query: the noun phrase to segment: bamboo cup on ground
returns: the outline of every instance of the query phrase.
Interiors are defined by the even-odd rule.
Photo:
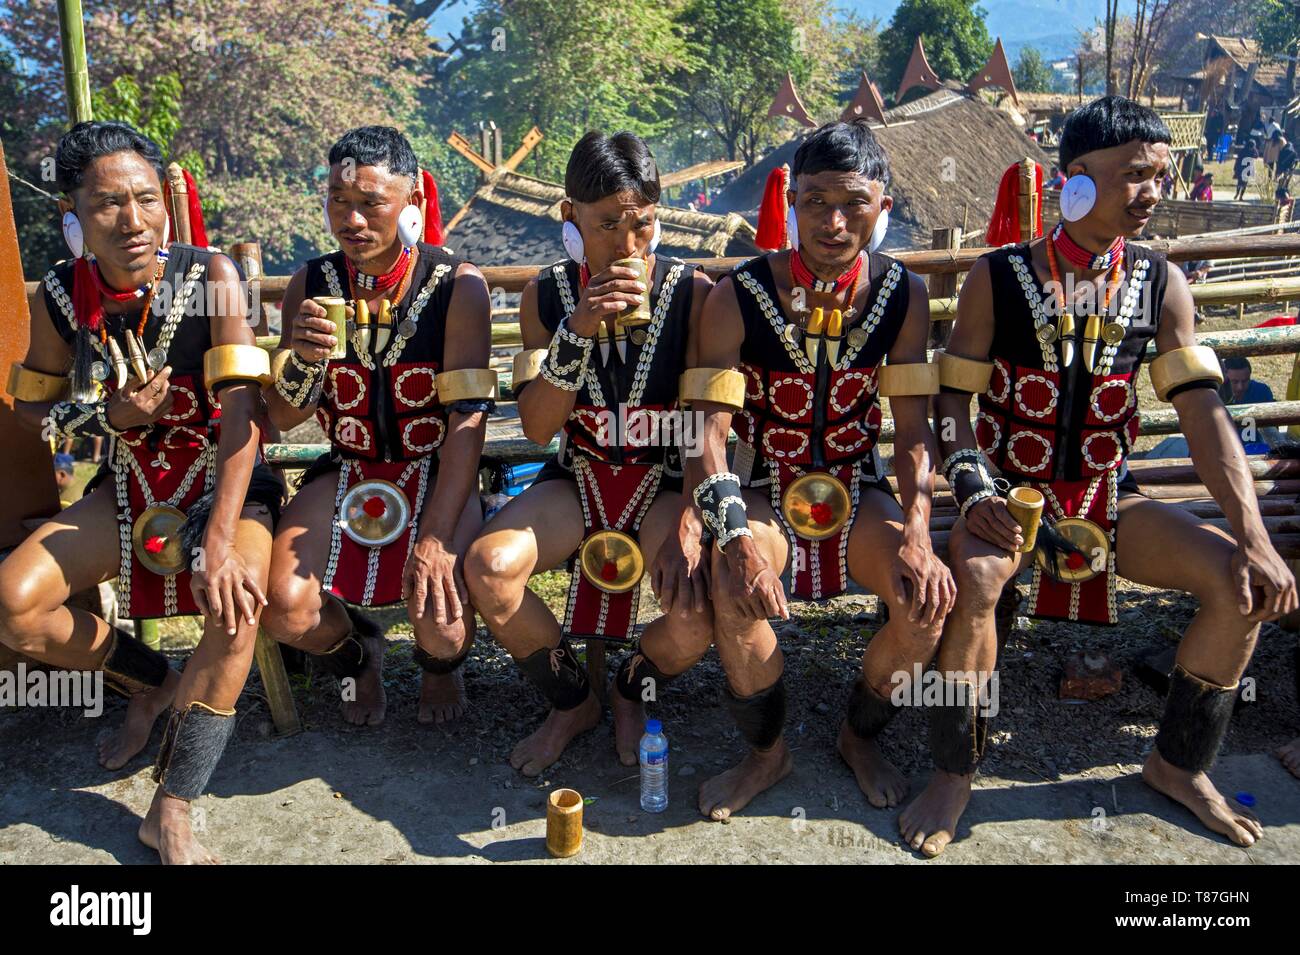
[[[546,844],[548,852],[555,858],[564,858],[574,856],[581,850],[583,839],[583,799],[577,791],[565,788],[553,790],[548,799]]]

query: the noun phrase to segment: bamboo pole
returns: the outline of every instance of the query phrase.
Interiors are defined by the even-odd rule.
[[[1220,350],[1220,356],[1282,354],[1300,351],[1300,326],[1280,326],[1260,329],[1248,328],[1197,335],[1197,342]],[[1275,301],[1290,297],[1300,297],[1300,277],[1287,283],[1256,283],[1264,287],[1248,296],[1229,290],[1222,294],[1207,296],[1205,300],[1196,299],[1198,305],[1211,304],[1230,304],[1235,301]],[[492,322],[492,343],[495,348],[514,347],[522,344],[519,322]],[[956,300],[950,299],[931,300],[931,318],[933,322],[944,322],[954,319]],[[1149,351],[1153,358],[1155,353],[1153,344]]]
[[[58,13],[60,29],[60,38],[70,125],[92,119],[92,112],[81,0],[58,0]]]
[[[1300,256],[1300,234],[1272,234],[1222,239],[1214,238],[1158,240],[1143,243],[1146,248],[1166,255],[1170,262],[1179,262],[1199,259],[1240,258],[1259,258],[1271,256]],[[914,273],[923,275],[954,274],[968,271],[980,256],[993,250],[986,246],[949,250],[911,250],[897,253],[894,257]],[[525,285],[541,271],[543,265],[520,265],[516,266],[483,266],[481,270],[489,287],[511,293],[521,292]],[[701,266],[715,280],[749,259],[734,257],[686,259],[688,264]],[[264,301],[278,302],[282,297],[290,279],[288,275],[267,275],[262,288]],[[37,291],[37,282],[29,284],[29,292]]]

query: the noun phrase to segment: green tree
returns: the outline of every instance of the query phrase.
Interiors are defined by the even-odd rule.
[[[3,145],[23,267],[26,279],[38,279],[52,263],[68,254],[60,233],[52,155],[41,147],[50,138],[46,128],[53,126],[55,135],[61,128],[40,111],[38,98],[32,90],[29,75],[20,72],[11,54],[0,48],[0,141]]]
[[[680,104],[714,135],[729,159],[741,158],[754,163],[762,137],[773,130],[773,123],[766,115],[772,99],[787,71],[799,85],[810,76],[808,61],[798,50],[803,46],[810,56],[818,55],[805,30],[798,34],[781,0],[690,0],[680,16],[697,68],[682,71],[675,80],[681,91]]]
[[[560,179],[572,144],[590,129],[626,129],[651,138],[669,127],[678,95],[668,83],[674,73],[691,65],[679,27],[673,21],[671,7],[658,4],[611,5],[601,0],[485,0],[458,41],[472,51],[461,64],[449,64],[444,73],[447,85],[439,94],[453,123],[491,120],[503,129],[505,143],[517,143],[534,124],[546,137],[530,155],[528,169],[543,178]]]
[[[883,79],[882,92],[894,93],[902,79],[916,37],[921,36],[928,62],[941,80],[956,80],[963,83],[988,60],[994,45],[984,22],[985,10],[975,5],[976,0],[902,0],[889,25],[880,35],[880,66]]]
[[[328,241],[320,225],[321,186],[314,177],[332,140],[349,127],[379,121],[405,128],[412,121],[424,76],[416,67],[427,60],[431,47],[423,21],[409,22],[397,9],[363,0],[168,0],[83,0],[91,84],[103,109],[135,115],[170,140],[171,158],[199,157],[186,165],[205,174],[203,199],[211,241],[221,246],[247,238],[260,241],[267,269],[285,268]],[[13,0],[0,6],[0,36],[22,36],[29,98],[61,125],[66,119],[57,12],[51,0]],[[42,150],[52,154],[57,125],[44,126]],[[182,77],[180,88],[167,77]]]
[[[1291,97],[1295,94],[1296,56],[1300,51],[1300,5],[1293,0],[1254,0],[1253,9],[1257,34],[1264,51],[1288,57],[1286,74],[1287,92]]]
[[[1043,59],[1039,51],[1034,46],[1025,46],[1020,52],[1013,70],[1013,77],[1018,90],[1024,92],[1046,92],[1051,89],[1053,82],[1053,72]]]

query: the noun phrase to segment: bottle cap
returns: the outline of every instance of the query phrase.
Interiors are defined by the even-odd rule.
[[[1235,794],[1235,799],[1238,803],[1247,808],[1252,807],[1256,804],[1256,799],[1251,793],[1243,791]]]
[[[645,728],[646,733],[650,735],[659,735],[662,730],[662,725],[660,719],[648,719]]]

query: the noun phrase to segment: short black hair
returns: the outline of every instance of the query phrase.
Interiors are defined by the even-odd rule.
[[[1252,370],[1252,367],[1248,359],[1242,356],[1233,356],[1223,359],[1222,363],[1226,373],[1229,370],[1245,370],[1249,376]]]
[[[403,134],[394,127],[373,125],[354,128],[346,132],[331,148],[327,156],[330,167],[350,158],[359,166],[384,166],[392,175],[403,175],[415,182],[419,175],[418,161],[410,143]]]
[[[132,151],[138,154],[155,169],[161,186],[164,177],[162,153],[158,144],[128,124],[118,122],[96,121],[83,121],[75,125],[59,140],[55,159],[57,185],[65,194],[70,194],[82,185],[86,169],[96,159],[119,152]]]
[[[791,168],[792,178],[803,174],[813,175],[824,171],[853,172],[861,174],[887,188],[890,180],[889,162],[884,150],[864,120],[849,122],[832,122],[819,127],[802,142],[796,151]]]
[[[1136,140],[1148,143],[1172,143],[1170,130],[1155,111],[1131,99],[1114,95],[1099,98],[1073,111],[1067,118],[1063,126],[1058,152],[1058,162],[1065,170],[1078,157],[1096,150],[1111,148]]]
[[[631,191],[648,203],[658,203],[661,194],[659,170],[652,153],[642,138],[629,131],[621,131],[609,136],[597,131],[589,131],[573,146],[567,165],[564,179],[566,195],[573,201],[593,203],[620,192]]]

